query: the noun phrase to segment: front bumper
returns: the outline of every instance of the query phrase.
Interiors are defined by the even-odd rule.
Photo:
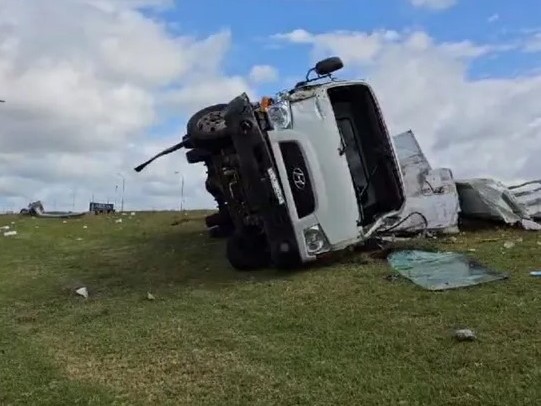
[[[283,191],[275,164],[269,146],[256,118],[251,104],[246,94],[242,94],[229,103],[225,116],[227,126],[231,131],[233,144],[239,157],[239,169],[247,203],[251,210],[262,218],[264,229],[268,242],[273,263],[279,267],[288,267],[297,265],[300,261],[299,249],[288,208],[283,195]]]

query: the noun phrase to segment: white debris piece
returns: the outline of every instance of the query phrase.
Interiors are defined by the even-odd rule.
[[[116,222],[114,223],[122,223],[122,219],[118,219],[114,221]]]
[[[65,220],[62,222],[65,224],[68,222]]]
[[[84,239],[80,237],[79,237],[75,239],[78,241],[82,241]]]
[[[393,137],[403,178],[406,196],[406,203],[400,214],[403,223],[397,226],[396,230],[410,231],[427,229],[450,234],[458,233],[458,221],[460,206],[458,194],[451,169],[445,168],[432,168],[412,131],[410,130]]]
[[[522,225],[525,230],[534,231],[540,231],[541,229],[541,224],[538,223],[532,220],[526,219],[522,219],[521,222]]]
[[[155,300],[155,299],[154,295],[149,292],[147,292],[147,299],[150,300]]]
[[[6,231],[8,232],[4,232],[4,237],[8,237],[17,235],[17,231]]]
[[[507,187],[500,182],[492,179],[476,178],[477,179],[457,180],[456,182],[460,198],[462,212],[466,215],[483,219],[497,220],[502,221],[510,225],[520,224],[524,228],[528,230],[541,231],[541,225],[537,224],[530,215],[527,209]]]
[[[511,186],[508,188],[517,200],[525,209],[528,215],[534,220],[541,221],[541,179],[526,182],[519,185]]]
[[[131,216],[135,216],[137,214],[135,212],[131,212],[130,214]]]
[[[10,228],[11,227],[7,225],[5,226],[0,227],[0,230],[9,230]]]
[[[85,299],[88,298],[88,291],[86,287],[80,287],[82,288],[78,288],[75,292],[79,295],[84,297]]]
[[[475,334],[472,330],[468,329],[459,329],[454,332],[454,335],[457,340],[462,341],[473,341],[477,338]]]
[[[511,241],[506,241],[504,244],[504,248],[509,249],[513,248],[515,245],[515,243]]]
[[[87,229],[88,227],[89,226],[85,225],[84,224],[83,229]]]

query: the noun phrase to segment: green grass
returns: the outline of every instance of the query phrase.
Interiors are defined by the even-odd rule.
[[[508,280],[465,289],[437,293],[425,291],[406,280],[387,280],[391,270],[385,261],[360,252],[333,263],[289,273],[270,270],[242,274],[231,269],[224,258],[224,241],[207,239],[201,213],[192,214],[171,226],[180,213],[139,213],[133,217],[90,217],[69,221],[0,216],[0,226],[13,222],[17,237],[0,237],[0,404],[31,404],[64,405],[87,404],[324,405],[532,405],[541,403],[541,279],[529,276],[529,270],[541,268],[541,235],[502,228],[460,234],[455,243],[446,238],[413,243],[419,246],[466,252],[492,268],[511,273]],[[456,342],[452,337],[453,328],[471,327],[479,336],[476,342]],[[81,285],[87,286],[91,295],[87,300],[73,293]],[[503,249],[504,241],[522,239],[512,250]],[[157,300],[146,300],[149,291]]]

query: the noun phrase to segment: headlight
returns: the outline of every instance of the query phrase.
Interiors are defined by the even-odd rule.
[[[304,234],[305,242],[308,254],[311,255],[321,254],[330,250],[330,245],[324,233],[319,225],[316,225],[304,230]]]
[[[267,112],[269,120],[274,130],[281,130],[290,128],[292,122],[291,117],[291,112],[290,105],[288,101],[281,101],[268,107]]]

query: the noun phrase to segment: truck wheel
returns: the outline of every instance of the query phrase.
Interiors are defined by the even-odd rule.
[[[231,226],[225,225],[221,225],[219,226],[215,226],[208,229],[208,233],[210,238],[217,239],[221,239],[230,237],[234,232],[234,228]]]
[[[206,162],[208,158],[209,159],[211,155],[208,151],[200,149],[193,149],[186,152],[186,158],[188,163],[193,164],[193,163]]]
[[[227,241],[226,255],[229,262],[236,270],[243,271],[248,271],[255,270],[266,267],[270,264],[270,260],[265,248],[265,244],[259,239],[256,237],[235,233]]]
[[[207,228],[211,228],[217,226],[227,226],[232,225],[232,221],[229,215],[230,214],[225,211],[221,211],[217,213],[215,213],[210,215],[205,218],[205,221]]]
[[[219,149],[230,143],[231,139],[228,132],[225,121],[225,109],[228,104],[216,104],[201,110],[192,116],[188,122],[187,128],[190,139],[194,146],[211,150]]]

